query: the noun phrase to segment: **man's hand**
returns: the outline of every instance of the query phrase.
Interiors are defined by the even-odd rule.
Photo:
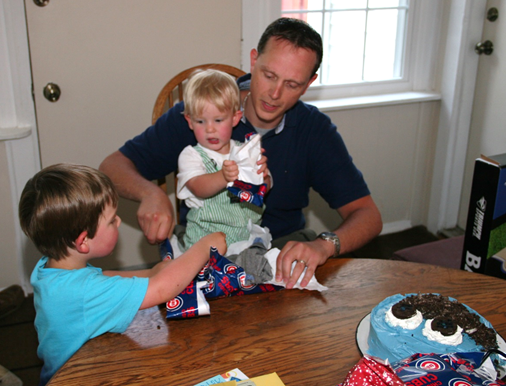
[[[276,281],[283,281],[287,289],[292,289],[307,266],[307,269],[301,282],[301,287],[306,287],[315,272],[317,267],[324,264],[329,257],[333,255],[333,245],[325,240],[317,239],[310,242],[300,242],[290,241],[285,245],[277,257],[276,270]],[[293,271],[291,269],[293,262],[296,262]]]
[[[257,174],[263,174],[264,178],[265,178],[268,173],[267,164],[267,157],[263,154],[265,151],[266,150],[262,148],[261,151],[262,151],[262,155],[260,159],[257,162],[258,167]]]
[[[119,151],[115,151],[102,162],[99,168],[104,173],[109,176],[121,196],[128,199],[140,202],[140,204],[137,214],[138,221],[141,228],[148,241],[152,244],[161,242],[171,236],[175,225],[174,218],[174,210],[170,201],[165,192],[159,187],[152,182],[147,180],[140,175],[132,161],[126,157]]]
[[[308,267],[300,286],[304,287],[308,284],[317,267],[325,263],[329,257],[334,255],[334,244],[330,242],[320,239],[309,242],[288,242],[278,256],[277,261],[276,280],[284,282],[287,288],[293,288],[299,278],[304,270],[304,266]],[[335,232],[338,236],[341,242],[340,254],[343,254],[357,249],[364,245],[375,237],[381,232],[382,226],[381,214],[370,196],[365,196],[341,207],[337,210],[344,221]],[[298,262],[291,273],[291,266],[294,261]]]
[[[154,192],[150,195],[143,198],[140,203],[137,213],[138,222],[143,232],[149,243],[154,244],[160,243],[172,235],[175,225],[175,218],[173,206],[165,193],[161,190],[158,192]]]

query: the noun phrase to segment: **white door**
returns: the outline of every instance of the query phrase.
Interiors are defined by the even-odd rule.
[[[487,0],[487,11],[494,7],[498,10],[499,15],[496,21],[485,20],[481,42],[492,41],[494,47],[491,55],[481,54],[479,61],[478,71],[470,130],[469,144],[467,153],[463,188],[460,208],[458,225],[465,230],[475,161],[481,154],[492,155],[506,153],[506,110],[505,105],[506,95],[505,91],[506,81],[506,73],[505,69],[506,59],[506,8],[500,6],[505,2],[498,0]]]
[[[42,167],[59,162],[80,163],[98,167],[101,161],[125,142],[149,126],[151,119],[151,111],[156,97],[165,82],[180,71],[198,64],[216,62],[240,67],[241,48],[241,3],[236,0],[215,0],[211,1],[193,0],[122,0],[50,1],[25,0]],[[135,216],[136,204],[121,200],[119,213],[123,220],[117,251],[106,261],[96,264],[106,267],[130,266],[156,261],[156,249],[147,245],[139,230]],[[61,94],[57,101],[51,102],[44,97],[43,90],[49,82],[59,86]],[[41,7],[35,3],[47,3]]]

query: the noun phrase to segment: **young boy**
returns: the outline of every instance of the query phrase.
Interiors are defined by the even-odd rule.
[[[232,131],[241,119],[239,89],[233,77],[223,72],[213,69],[195,72],[189,80],[184,91],[185,110],[184,115],[190,128],[194,133],[198,143],[195,147],[187,146],[180,155],[178,161],[178,184],[177,195],[190,209],[188,214],[183,250],[192,245],[202,237],[213,232],[220,231],[225,233],[228,246],[236,242],[248,240],[250,233],[247,228],[249,220],[254,224],[260,224],[262,208],[248,202],[232,202],[226,188],[228,183],[236,180],[240,174],[237,163],[229,159],[229,154],[233,148],[242,144],[236,141],[231,141]],[[270,188],[271,180],[268,170],[264,169],[263,180],[267,185],[267,192]]]
[[[218,232],[203,238],[178,259],[161,262],[151,269],[136,271],[104,271],[89,264],[90,259],[107,256],[114,250],[118,237],[118,230],[121,220],[116,214],[118,196],[109,178],[100,172],[87,166],[58,164],[43,169],[27,182],[20,199],[19,214],[22,229],[44,255],[37,264],[31,276],[31,283],[34,289],[34,301],[36,312],[35,325],[39,340],[38,355],[44,361],[40,384],[46,384],[54,373],[88,340],[107,332],[123,332],[128,327],[138,310],[161,304],[175,297],[188,285],[209,259],[210,246],[216,246],[221,254],[226,251],[225,236]]]

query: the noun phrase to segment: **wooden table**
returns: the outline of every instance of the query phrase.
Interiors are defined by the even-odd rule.
[[[287,386],[303,385],[334,386],[343,381],[349,370],[361,357],[355,337],[357,327],[362,318],[378,303],[386,297],[397,293],[434,292],[453,297],[473,308],[487,318],[502,336],[506,336],[506,281],[488,276],[440,267],[408,262],[368,259],[331,259],[317,271],[318,281],[330,288],[322,293],[312,291],[286,290],[270,293],[210,300],[211,315],[193,319],[166,321],[165,310],[157,307],[140,311],[125,334],[105,334],[86,343],[60,370],[52,380],[51,385],[127,385],[194,385],[211,377],[237,367],[250,377],[276,372]]]

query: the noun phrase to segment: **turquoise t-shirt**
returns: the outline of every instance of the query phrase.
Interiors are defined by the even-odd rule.
[[[89,265],[85,268],[72,270],[45,268],[47,257],[42,257],[37,264],[31,275],[31,283],[34,289],[34,303],[36,312],[35,327],[37,331],[39,342],[37,353],[40,359],[44,362],[41,374],[40,384],[45,385],[54,374],[85,342],[106,332],[123,333],[130,324],[140,307],[147,291],[148,285],[148,278],[125,278],[118,276],[111,277],[103,275],[101,269]]]

